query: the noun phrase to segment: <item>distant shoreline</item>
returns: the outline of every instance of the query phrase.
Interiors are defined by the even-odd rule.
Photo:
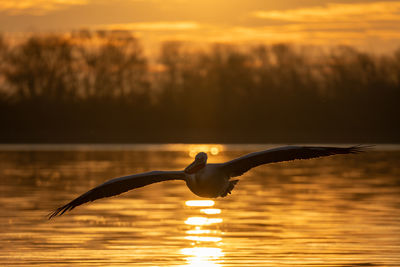
[[[0,143],[242,143],[400,143],[400,103],[400,50],[384,56],[360,51],[353,47],[343,46],[333,48],[325,53],[311,49],[299,50],[288,44],[267,45],[243,48],[233,45],[211,46],[204,50],[189,50],[181,43],[166,43],[161,47],[156,69],[143,53],[139,40],[130,36],[120,37],[106,34],[96,51],[76,40],[59,35],[43,36],[35,35],[15,46],[4,45],[0,47]]]
[[[218,151],[256,151],[274,147],[284,146],[289,144],[277,143],[261,144],[210,144],[178,143],[128,144],[87,144],[82,143],[78,144],[24,144],[0,144],[0,152],[7,152],[20,151],[18,152],[41,151],[53,152],[60,151],[94,151],[92,152],[101,151],[145,151],[149,152],[162,151],[170,152],[193,151],[201,151],[210,152],[210,148],[217,147]],[[369,150],[378,151],[400,151],[400,143],[395,144],[373,144]],[[311,143],[304,144],[294,144],[297,145],[332,146],[347,146],[352,144],[335,144],[331,143],[327,144]]]

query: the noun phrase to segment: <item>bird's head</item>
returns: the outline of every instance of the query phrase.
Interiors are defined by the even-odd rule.
[[[206,166],[208,156],[207,155],[205,152],[201,152],[196,155],[195,159],[191,164],[186,167],[184,171],[189,174],[191,174],[195,173]]]

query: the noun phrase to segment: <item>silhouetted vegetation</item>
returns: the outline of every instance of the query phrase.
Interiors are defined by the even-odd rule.
[[[206,48],[194,48],[178,42],[168,42],[163,44],[158,54],[153,59],[145,55],[138,39],[125,32],[100,32],[79,31],[67,37],[60,35],[35,35],[17,44],[10,44],[0,36],[0,104],[1,142],[254,142],[400,142],[400,49],[391,55],[375,55],[359,51],[351,47],[337,47],[327,51],[315,47],[303,48],[282,44],[245,47],[225,44],[216,44]]]

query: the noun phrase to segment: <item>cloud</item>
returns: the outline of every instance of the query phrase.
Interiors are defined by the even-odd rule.
[[[316,44],[325,45],[348,44],[375,48],[400,46],[400,1],[382,1],[355,3],[349,0],[345,3],[336,3],[320,4],[306,7],[304,3],[318,2],[314,0],[297,1],[296,6],[304,6],[293,9],[293,0],[285,0],[288,6],[292,7],[285,10],[279,9],[267,9],[271,6],[269,1],[253,0],[260,4],[238,5],[222,5],[229,0],[214,1],[184,0],[117,0],[113,1],[99,0],[0,0],[0,29],[25,29],[27,26],[40,29],[72,29],[81,27],[90,29],[123,30],[132,31],[147,45],[153,45],[168,40],[179,40],[200,43],[226,42],[263,43],[288,42],[303,44]],[[17,14],[44,15],[39,18],[28,16],[12,16]],[[56,16],[51,12],[58,11]],[[68,9],[76,6],[80,8]]]
[[[11,0],[0,0],[0,12],[5,12],[11,15],[29,14],[32,15],[44,15],[52,11],[62,9],[68,8],[69,6],[84,5],[89,2],[86,0],[17,0],[19,1]]]
[[[292,22],[322,22],[333,21],[337,22],[344,21],[348,22],[367,21],[400,21],[400,2],[373,2],[371,3],[360,3],[338,4],[331,3],[324,6],[294,9],[279,11],[257,11],[251,14],[257,18]]]
[[[173,31],[192,30],[196,30],[200,28],[200,26],[198,23],[191,21],[177,21],[173,22],[163,21],[159,21],[155,22],[139,22],[135,23],[117,24],[112,24],[100,26],[101,28],[112,29],[125,30],[148,31]]]
[[[237,28],[238,36],[249,40],[253,38],[260,39],[267,38],[270,40],[292,41],[298,43],[305,43],[329,45],[344,44],[348,44],[367,47],[377,47],[389,44],[397,47],[400,43],[400,2],[389,2],[354,3],[332,3],[321,6],[282,10],[261,11],[261,10],[251,13],[252,18],[262,19],[264,26],[256,27],[247,27]]]

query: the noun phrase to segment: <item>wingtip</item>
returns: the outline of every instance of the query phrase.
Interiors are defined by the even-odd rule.
[[[59,209],[55,209],[57,210],[52,211],[46,215],[47,219],[47,220],[51,220],[52,218],[57,216],[59,212]]]
[[[69,204],[66,205],[65,205],[56,209],[48,214],[47,216],[48,220],[49,220],[55,217],[63,215],[64,213],[73,209],[75,207]]]
[[[54,210],[48,214],[46,215],[48,216],[46,216],[48,220],[50,220],[55,217],[60,216],[61,216],[60,212],[61,212],[63,207],[59,208],[58,208]]]
[[[363,153],[369,151],[372,147],[373,149],[374,145],[365,145],[359,144],[359,145],[348,147],[348,149],[349,153],[354,154]]]

